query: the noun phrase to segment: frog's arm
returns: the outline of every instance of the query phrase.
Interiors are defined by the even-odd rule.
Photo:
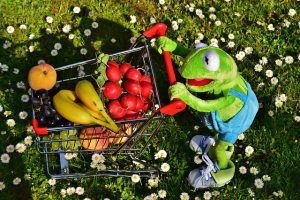
[[[158,52],[161,53],[162,53],[162,50],[169,51],[176,55],[178,55],[182,57],[186,57],[191,51],[191,50],[180,45],[179,45],[175,42],[167,37],[163,36],[158,38]]]
[[[178,82],[174,85],[170,86],[169,90],[170,98],[172,101],[174,98],[178,98],[185,102],[188,105],[194,109],[201,112],[209,112],[222,109],[223,108],[228,106],[234,102],[236,97],[232,96],[227,96],[212,100],[203,100],[195,96],[188,91],[184,84]]]

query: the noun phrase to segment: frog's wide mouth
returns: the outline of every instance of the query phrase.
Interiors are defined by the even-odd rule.
[[[203,86],[209,84],[212,80],[213,79],[201,78],[197,78],[195,79],[188,79],[187,84],[193,86]]]

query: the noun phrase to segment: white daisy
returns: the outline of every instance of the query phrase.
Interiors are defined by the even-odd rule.
[[[220,26],[221,25],[221,21],[219,20],[218,19],[215,23],[216,26]]]
[[[130,38],[130,43],[133,44],[136,42],[137,38],[133,36],[133,37]]]
[[[6,153],[5,153],[1,155],[1,162],[4,163],[9,163],[10,159],[10,156]]]
[[[0,184],[0,190],[1,192],[4,188],[5,189],[6,186],[5,186],[4,182],[1,181]]]
[[[46,18],[46,22],[50,24],[53,23],[53,18],[51,16],[47,16]]]
[[[111,41],[112,43],[116,43],[116,39],[114,38],[112,38]]]
[[[13,71],[14,74],[19,74],[19,70],[20,71],[18,68],[14,68]]]
[[[90,165],[90,167],[94,169],[97,168],[98,163],[94,162],[91,162]]]
[[[7,117],[13,113],[10,111],[6,111],[2,114],[6,115],[4,116]]]
[[[223,43],[224,42],[226,41],[224,37],[220,37],[222,38],[220,39]]]
[[[8,71],[9,68],[6,64],[2,64],[1,67],[2,71]]]
[[[131,176],[131,180],[135,183],[136,183],[140,181],[140,176],[138,174],[134,174]]]
[[[73,8],[73,12],[76,14],[80,13],[81,10],[80,7],[76,6]]]
[[[26,89],[25,85],[23,81],[19,81],[21,82],[17,82],[16,86],[17,84],[17,88],[22,89]]]
[[[199,155],[195,155],[194,158],[194,162],[197,164],[201,164],[203,162]]]
[[[60,192],[61,196],[64,197],[66,196],[67,191],[65,189],[61,189]]]
[[[15,122],[14,119],[8,119],[6,122],[6,124],[10,127],[14,127],[15,126]]]
[[[102,163],[101,163],[97,165],[97,170],[101,171],[102,169],[102,171],[105,170],[106,170],[106,165]]]
[[[15,185],[19,185],[21,183],[21,179],[19,177],[15,177],[17,178],[13,179],[13,184]]]
[[[3,107],[0,103],[0,112],[4,111],[3,110]]]
[[[15,149],[18,153],[23,153],[26,149],[26,148],[25,144],[21,143],[17,143],[19,144],[16,144]]]
[[[228,38],[232,40],[235,38],[234,34],[228,34]]]
[[[264,184],[262,180],[260,179],[255,179],[254,184],[256,187],[257,188],[259,189],[263,188]]]
[[[216,15],[214,14],[210,14],[209,17],[211,20],[216,20]]]
[[[242,132],[238,137],[239,140],[244,140],[245,136]]]
[[[69,34],[68,37],[68,39],[73,40],[74,38],[74,34]]]
[[[249,194],[250,197],[254,197],[255,195],[255,194],[249,187],[247,190]]]
[[[183,23],[183,19],[180,18],[176,21],[179,23]]]
[[[213,7],[210,7],[208,11],[209,12],[215,12],[217,10]]]
[[[195,131],[199,130],[200,126],[196,125],[195,124],[194,129]]]
[[[218,40],[215,38],[213,38],[209,41],[214,44],[218,44]]]
[[[277,192],[279,197],[282,197],[283,196],[283,192],[280,190]]]
[[[292,64],[294,61],[293,57],[291,56],[286,56],[285,58],[285,62],[288,64]]]
[[[58,51],[55,49],[54,49],[51,51],[51,55],[54,56],[58,55]]]
[[[266,76],[270,78],[273,77],[273,71],[271,70],[266,70]]]
[[[35,34],[30,34],[28,38],[31,40],[35,37]]]
[[[62,28],[62,30],[64,33],[69,33],[71,30],[71,25],[68,24],[66,25]]]
[[[182,192],[180,196],[180,199],[183,200],[189,200],[190,198],[189,194],[185,192]]]
[[[283,102],[279,100],[280,101],[275,101],[275,106],[279,108],[280,107],[282,107],[283,103]]]
[[[86,48],[82,48],[81,47],[80,52],[82,55],[86,55],[87,53],[87,49]]]
[[[300,116],[295,116],[294,119],[296,122],[300,122]]]
[[[269,182],[271,179],[272,178],[268,175],[263,175],[262,180],[266,182]]]
[[[27,26],[24,24],[22,24],[18,27],[21,29],[27,29]]]
[[[198,17],[200,15],[203,14],[201,9],[196,9],[196,10],[195,12]]]
[[[253,48],[251,47],[246,47],[245,49],[245,53],[248,55],[252,54],[253,50]]]
[[[166,172],[168,172],[170,168],[170,165],[167,163],[163,163],[161,166],[161,171]]]
[[[159,4],[163,5],[164,3],[165,5],[165,0],[159,0]]]
[[[276,58],[275,63],[277,66],[282,66],[282,62],[283,63],[281,59],[277,59]]]
[[[158,193],[159,198],[165,198],[167,194],[168,193],[164,190],[159,190]]]
[[[289,27],[291,23],[292,22],[290,22],[286,19],[284,19],[283,26],[285,27]]]
[[[31,175],[29,174],[24,174],[24,179],[26,180],[30,180],[31,179]]]
[[[287,96],[285,94],[281,94],[279,97],[280,100],[284,102],[288,101],[287,100]]]
[[[75,187],[68,187],[67,190],[67,194],[70,195],[74,194],[76,190]]]
[[[26,119],[28,115],[29,114],[25,111],[21,111],[19,114],[19,118],[22,119]]]
[[[227,45],[229,48],[233,48],[235,45],[236,44],[232,41],[229,41]]]
[[[99,25],[97,22],[94,22],[91,24],[92,28],[97,29]]]
[[[167,156],[167,152],[164,150],[159,150],[157,154],[158,154],[158,158],[166,158]]]
[[[156,19],[154,17],[150,17],[150,24],[155,24],[156,23]]]
[[[268,61],[267,57],[263,56],[261,60],[260,59],[260,64],[264,65],[268,63]]]
[[[245,152],[247,156],[248,154],[250,156],[252,153],[253,155],[254,149],[252,146],[248,146],[245,148]]]
[[[130,15],[130,22],[128,22],[133,24],[136,23],[137,19],[136,21],[136,16],[132,15]]]
[[[274,31],[275,29],[273,25],[274,24],[269,24],[267,28],[269,31]]]
[[[191,12],[194,12],[195,8],[191,6],[187,9]]]
[[[24,102],[28,102],[29,100],[29,96],[27,94],[23,94],[21,97],[21,101]]]
[[[6,148],[7,153],[11,153],[14,152],[14,145],[8,145]]]
[[[27,145],[31,146],[33,141],[32,140],[32,136],[28,136],[26,137],[25,137],[24,141],[25,145]]]
[[[174,30],[178,30],[179,27],[178,24],[172,24],[172,29]]]
[[[294,9],[289,9],[288,15],[292,17],[297,14],[296,10]]]
[[[54,186],[56,183],[56,179],[50,179],[49,178],[48,183],[50,186]]]
[[[54,45],[54,49],[59,50],[63,47],[62,46],[61,43],[55,43]]]
[[[211,199],[212,196],[210,192],[209,191],[205,191],[207,192],[204,192],[203,197],[205,200],[207,200]]]
[[[84,188],[82,187],[77,187],[76,190],[76,194],[80,195],[84,194]]]
[[[15,30],[13,26],[8,26],[6,29],[6,31],[10,34],[12,34],[14,31]]]
[[[53,31],[49,28],[46,28],[46,34],[51,34],[52,32]]]
[[[276,85],[278,82],[278,78],[277,77],[273,77],[271,80],[271,84]]]
[[[251,174],[257,175],[259,172],[256,167],[250,167],[250,170],[249,170]]]
[[[244,57],[239,53],[235,55],[235,56],[238,61],[242,61]]]
[[[246,174],[247,172],[247,168],[245,166],[241,166],[239,169],[239,172],[242,174]]]
[[[91,35],[91,30],[89,29],[85,29],[84,31],[84,35],[88,37]]]
[[[274,112],[271,110],[269,110],[268,113],[269,116],[272,117],[274,116]]]

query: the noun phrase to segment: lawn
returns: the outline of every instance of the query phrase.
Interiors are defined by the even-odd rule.
[[[152,0],[71,0],[67,1],[53,0],[22,0],[0,0],[0,119],[0,152],[1,156],[0,171],[0,199],[10,200],[21,199],[127,199],[154,199],[165,190],[167,199],[300,199],[299,184],[299,171],[300,95],[300,19],[299,0],[253,0],[249,1],[235,0],[204,0],[200,1]],[[160,167],[164,163],[168,163],[171,169],[167,172],[162,172],[158,180],[141,179],[138,183],[134,183],[131,178],[101,177],[53,180],[46,173],[45,157],[38,152],[35,137],[31,127],[31,103],[29,99],[29,87],[27,77],[29,69],[39,63],[46,62],[56,67],[94,58],[96,53],[105,53],[109,54],[129,49],[131,42],[145,30],[159,22],[163,22],[168,25],[167,36],[183,46],[193,48],[195,43],[203,42],[212,45],[217,45],[234,58],[241,74],[251,85],[259,100],[260,108],[253,124],[235,144],[235,152],[232,159],[236,166],[235,176],[229,184],[218,189],[195,190],[187,184],[187,173],[200,166],[194,162],[195,153],[189,149],[189,140],[196,134],[210,135],[209,131],[200,123],[196,112],[189,108],[174,117],[168,117],[149,148],[145,150],[143,157],[148,164]],[[169,102],[167,92],[168,82],[162,56],[153,49],[151,55],[163,106]],[[167,158],[155,159],[155,155],[159,150],[166,150]],[[172,56],[173,62],[176,68],[182,64],[183,58]],[[249,157],[244,153],[247,146],[253,147],[254,151]],[[264,185],[258,189],[254,181],[262,180]],[[72,194],[72,190],[77,188],[76,192]]]

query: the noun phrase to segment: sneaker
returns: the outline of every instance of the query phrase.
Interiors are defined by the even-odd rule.
[[[197,135],[193,137],[190,142],[190,148],[194,151],[199,154],[206,154],[211,146],[212,144],[214,147],[216,140],[214,137],[199,135]]]

